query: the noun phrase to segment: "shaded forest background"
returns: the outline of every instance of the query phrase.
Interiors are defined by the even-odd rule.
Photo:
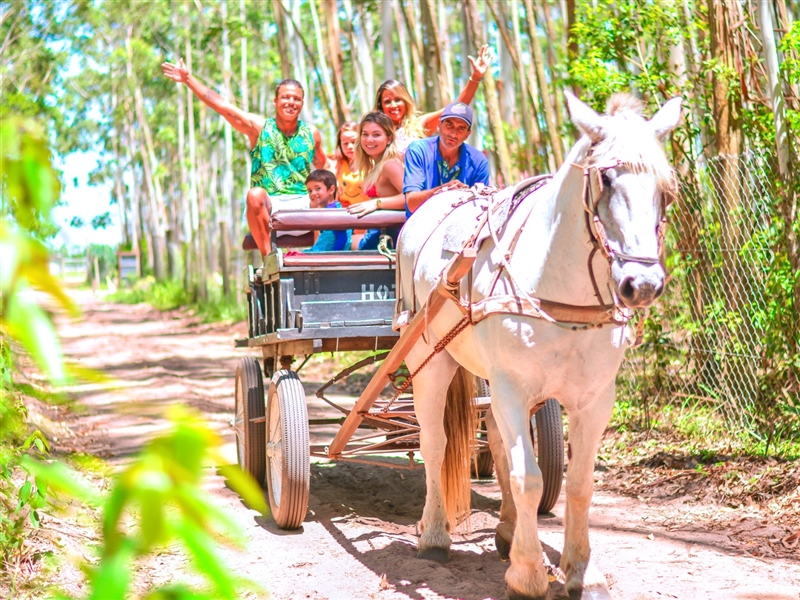
[[[245,257],[240,250],[242,201],[250,178],[246,140],[186,90],[161,76],[159,63],[183,56],[194,74],[250,112],[273,116],[274,83],[288,76],[303,82],[307,98],[303,118],[320,127],[326,151],[332,154],[337,126],[372,109],[376,87],[388,77],[405,81],[421,111],[438,109],[457,95],[470,73],[467,57],[488,42],[496,58],[474,101],[478,121],[470,142],[489,153],[494,181],[503,186],[529,174],[555,171],[576,137],[564,107],[563,90],[570,89],[599,110],[614,91],[631,91],[643,99],[650,112],[672,96],[684,97],[685,119],[668,146],[682,183],[682,195],[672,208],[667,260],[672,276],[669,294],[645,321],[645,345],[629,358],[620,380],[620,406],[636,408],[634,420],[649,426],[655,409],[680,406],[735,424],[767,452],[771,445],[795,444],[800,434],[800,359],[797,141],[800,124],[800,29],[795,20],[800,4],[785,0],[381,0],[208,0],[144,2],[48,2],[15,0],[0,2],[0,117],[22,114],[47,124],[52,152],[62,155],[81,149],[100,150],[102,157],[91,179],[111,185],[125,249],[141,252],[143,270],[162,280],[179,280],[195,299],[206,299],[211,274],[220,273],[224,294],[235,297]],[[55,232],[50,222],[40,221],[35,230],[43,240]]]

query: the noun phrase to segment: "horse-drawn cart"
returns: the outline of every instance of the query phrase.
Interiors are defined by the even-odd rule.
[[[400,336],[392,327],[395,310],[395,266],[391,253],[378,251],[299,253],[284,248],[310,245],[308,236],[288,235],[289,231],[401,226],[405,215],[390,211],[378,211],[358,220],[343,210],[276,211],[270,221],[272,249],[259,270],[248,266],[246,288],[249,330],[247,339],[237,340],[235,345],[260,351],[260,360],[250,356],[241,359],[236,372],[234,425],[239,464],[266,487],[273,518],[281,529],[298,528],[305,518],[309,494],[311,457],[345,461],[361,461],[397,467],[397,461],[389,462],[384,457],[398,453],[408,457],[406,468],[418,468],[419,430],[407,381],[409,375],[401,367],[404,358],[425,327],[424,318],[413,318]],[[560,407],[552,398],[533,418],[531,430],[538,445],[538,458],[545,482],[539,512],[548,512],[557,500],[561,486],[564,461],[564,446]],[[319,388],[315,395],[341,415],[331,418],[309,420],[305,393],[299,374],[310,357],[318,352],[372,351],[371,355],[342,371]],[[355,371],[380,362],[380,366],[352,408],[343,407],[325,397],[326,389]],[[493,464],[482,420],[490,405],[487,382],[480,380],[475,406],[480,416],[473,471],[476,476],[491,476]],[[310,426],[339,424],[338,433],[326,444],[310,444]],[[452,280],[469,268],[466,262],[454,261],[446,275]],[[428,315],[432,315],[443,298],[429,302]],[[388,386],[394,387],[390,398],[381,395]],[[291,365],[302,357],[302,363],[294,370]]]

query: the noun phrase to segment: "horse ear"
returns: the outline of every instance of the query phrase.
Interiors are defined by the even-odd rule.
[[[580,100],[570,92],[565,90],[565,94],[570,115],[573,122],[581,132],[587,135],[593,142],[597,142],[602,137],[603,127],[603,121],[602,117],[586,104]]]
[[[678,124],[680,120],[682,108],[682,97],[676,97],[665,103],[649,122],[657,138],[662,141]]]

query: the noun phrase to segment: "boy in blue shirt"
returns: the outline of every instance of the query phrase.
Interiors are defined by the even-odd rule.
[[[311,172],[306,179],[306,188],[308,192],[311,208],[342,208],[340,202],[336,200],[337,186],[336,176],[331,172],[323,169],[318,169]],[[352,230],[337,231],[329,230],[321,230],[315,243],[307,252],[325,252],[350,250]]]
[[[438,191],[461,187],[471,187],[477,183],[489,184],[489,167],[487,158],[478,150],[464,142],[470,134],[473,118],[472,111],[467,104],[456,102],[448,105],[444,109],[436,136],[412,142],[406,149],[403,192],[405,196],[406,212],[408,216]]]

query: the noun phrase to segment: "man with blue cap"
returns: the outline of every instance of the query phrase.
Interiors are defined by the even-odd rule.
[[[447,105],[444,109],[438,129],[438,135],[413,142],[406,149],[403,192],[405,199],[407,217],[437,192],[447,189],[471,187],[477,183],[489,185],[489,168],[488,161],[484,154],[465,142],[471,132],[473,117],[471,108],[465,103],[458,102]]]

